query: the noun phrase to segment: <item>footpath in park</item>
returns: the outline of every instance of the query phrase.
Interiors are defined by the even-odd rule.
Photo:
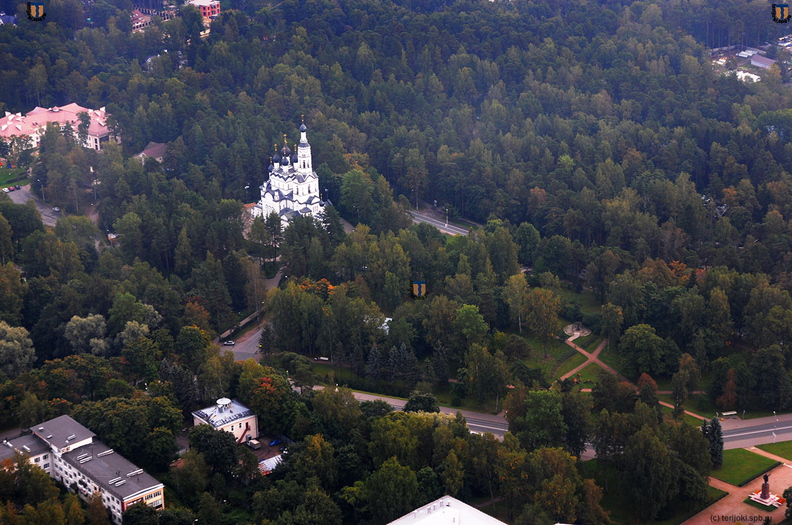
[[[736,486],[711,477],[709,481],[710,486],[728,492],[729,494],[684,522],[683,525],[703,525],[718,522],[735,523],[739,521],[747,524],[752,523],[762,523],[765,517],[771,517],[773,523],[780,523],[784,520],[786,507],[782,505],[771,512],[760,510],[743,502],[751,493],[761,490],[764,476],[760,475],[742,487]],[[748,447],[749,451],[782,463],[769,472],[770,492],[780,497],[785,489],[792,486],[792,467],[786,459],[754,447]]]
[[[599,355],[608,343],[607,337],[599,344],[593,353],[589,353],[581,347],[574,343],[574,339],[587,334],[579,330],[574,332],[571,336],[564,341],[567,345],[573,348],[585,357],[586,361],[569,372],[559,378],[562,380],[572,377],[590,364],[594,363],[615,376],[620,380],[627,381],[617,371],[599,359]],[[708,419],[698,414],[685,410],[685,414],[703,421]],[[674,408],[671,403],[660,401],[660,405],[670,408]],[[584,389],[581,391],[590,391],[590,389]],[[660,393],[669,393],[667,392],[657,392]],[[570,328],[568,326],[565,331]]]

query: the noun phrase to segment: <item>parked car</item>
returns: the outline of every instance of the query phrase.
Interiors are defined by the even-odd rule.
[[[224,346],[233,346],[235,345],[235,341],[229,340],[223,343]]]
[[[269,444],[270,447],[278,445],[282,443],[282,440],[279,440],[278,439],[271,441]]]
[[[60,212],[60,208],[58,207],[52,207],[52,211],[56,212]]]
[[[6,187],[2,189],[3,192],[8,193],[9,193],[10,190]]]
[[[247,443],[248,446],[252,449],[256,450],[260,449],[261,445],[259,441],[254,439],[250,439]]]

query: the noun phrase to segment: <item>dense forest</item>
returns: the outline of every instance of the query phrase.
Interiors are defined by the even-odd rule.
[[[45,227],[34,207],[0,198],[0,427],[23,427],[68,412],[113,447],[166,481],[169,511],[155,517],[134,508],[128,523],[384,523],[445,493],[467,500],[504,498],[507,516],[517,523],[607,523],[602,494],[629,493],[629,508],[642,523],[706,503],[706,476],[720,461],[718,431],[704,433],[660,411],[656,381],[671,385],[677,411],[705,380],[710,403],[722,410],[792,410],[792,296],[792,96],[783,59],[754,85],[713,73],[708,47],[761,44],[781,35],[764,2],[516,2],[343,0],[338,2],[234,0],[226,5],[204,40],[198,10],[183,6],[179,17],[131,34],[129,1],[49,2],[46,24],[27,21],[23,4],[4,8],[19,15],[18,26],[0,26],[0,109],[17,112],[73,102],[92,108],[106,107],[119,142],[97,152],[79,147],[72,132],[49,129],[36,152],[1,144],[12,164],[29,169],[32,191],[66,212],[54,228]],[[306,123],[323,195],[333,203],[322,219],[296,218],[285,229],[273,216],[247,224],[242,204],[256,200],[277,142],[295,142],[301,117]],[[263,479],[248,451],[203,428],[190,432],[190,451],[177,468],[169,468],[186,415],[223,395],[237,397],[256,411],[263,429],[293,438],[285,464]],[[84,510],[30,468],[0,473],[0,519],[13,523],[103,523],[95,500]],[[589,395],[546,369],[562,321],[581,321],[609,340],[625,382],[605,373]],[[510,432],[503,441],[469,432],[461,419],[435,414],[430,391],[450,389],[454,406],[508,409]],[[357,403],[345,387],[316,392],[307,387],[335,380],[315,372],[308,358],[323,355],[352,372],[349,386],[409,397],[423,412],[392,412],[385,403]],[[222,354],[212,339],[261,306],[266,319],[261,338],[263,365]],[[420,200],[437,201],[452,217],[481,223],[466,236],[450,237],[425,224],[413,225],[407,210]],[[163,163],[132,157],[152,141],[169,144]],[[576,461],[588,441],[597,450],[597,470]],[[421,301],[409,296],[411,280],[425,280],[430,294]],[[268,291],[264,279],[279,270],[284,279]],[[357,227],[345,234],[342,217]]]

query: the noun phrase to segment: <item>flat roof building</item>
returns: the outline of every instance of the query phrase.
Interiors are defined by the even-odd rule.
[[[24,435],[5,441],[0,446],[0,460],[13,457],[15,452],[27,454],[31,462],[86,500],[95,493],[100,493],[104,506],[109,510],[114,523],[121,524],[123,512],[130,506],[141,501],[157,509],[164,509],[164,485],[97,439],[94,433],[67,415],[63,415],[31,427],[32,434]]]
[[[505,525],[503,521],[498,520],[479,510],[450,496],[444,496],[415,510],[388,524],[392,525]]]
[[[217,430],[227,431],[234,435],[239,444],[258,437],[259,433],[257,417],[250,409],[243,405],[239,401],[226,398],[219,398],[214,406],[193,412],[194,425],[208,424]]]
[[[759,55],[752,55],[751,58],[751,65],[765,69],[769,69],[772,65],[776,63],[776,61]]]

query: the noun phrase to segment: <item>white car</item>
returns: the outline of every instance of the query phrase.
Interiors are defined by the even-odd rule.
[[[1,190],[5,193],[9,193],[10,191],[8,187],[5,187]]]
[[[235,344],[235,342],[230,340],[228,341],[226,341],[222,344],[225,346],[234,346]]]
[[[60,208],[58,207],[52,207],[52,211],[56,212],[60,212]]]

